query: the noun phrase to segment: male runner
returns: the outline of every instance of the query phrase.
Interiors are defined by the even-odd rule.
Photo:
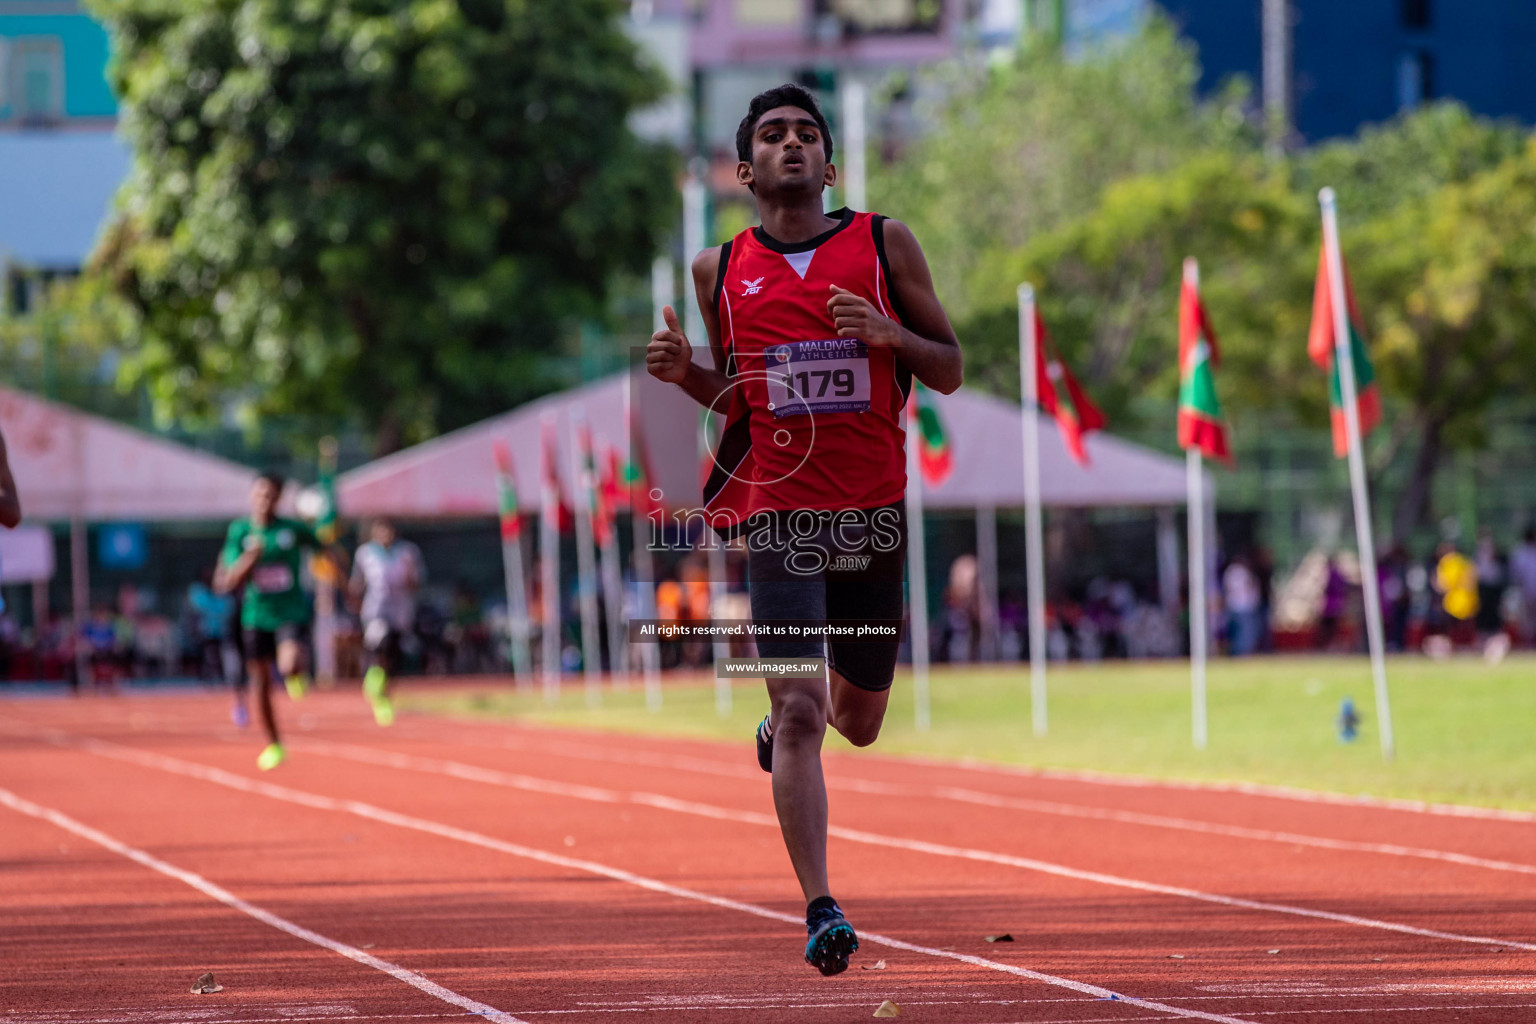
[[[300,585],[303,550],[323,550],[340,565],[345,565],[346,553],[336,545],[324,546],[309,525],[275,514],[285,484],[281,475],[269,471],[258,477],[251,489],[251,516],[231,523],[215,576],[214,589],[225,594],[245,588],[241,619],[247,674],[255,692],[268,743],[258,757],[258,767],[265,771],[276,767],[286,759],[270,701],[274,666],[283,677],[291,699],[302,699],[309,685],[304,663],[304,646],[313,611]]]
[[[751,608],[757,624],[793,621],[889,624],[902,618],[905,474],[903,408],[913,375],[932,389],[949,394],[962,383],[961,352],[914,236],[904,225],[870,213],[823,212],[822,192],[836,182],[828,125],[808,92],[786,84],[754,97],[737,133],[738,181],[755,194],[762,226],[697,255],[691,269],[712,352],[713,369],[698,364],[670,306],[646,353],[649,373],[728,417],[704,496],[714,524],[748,539]],[[829,672],[768,680],[771,711],[757,732],[759,764],[772,774],[774,800],[787,849],[808,905],[806,960],[827,976],[845,971],[858,939],[830,894],[826,866],[827,804],[819,751],[828,724],[857,746],[872,744],[882,724],[897,657],[895,635],[875,643],[758,637],[759,653],[766,658],[827,657]]]
[[[423,564],[419,550],[413,543],[399,539],[394,525],[388,519],[378,518],[370,526],[370,540],[356,551],[350,587],[354,598],[361,601],[360,617],[362,622],[364,646],[369,666],[364,675],[364,691],[379,725],[388,727],[395,719],[388,693],[389,678],[397,671],[402,640],[414,627],[416,611],[415,595],[424,577]]]

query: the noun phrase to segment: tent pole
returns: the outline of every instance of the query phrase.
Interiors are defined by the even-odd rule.
[[[94,680],[90,678],[90,656],[82,637],[82,631],[90,612],[89,602],[88,531],[86,522],[82,516],[76,515],[70,521],[72,605],[73,622],[72,627],[77,678],[77,691],[90,680],[94,690]]]
[[[976,517],[977,552],[979,576],[979,616],[980,642],[978,646],[978,658],[983,662],[994,662],[998,657],[999,598],[999,578],[996,507],[990,504],[977,506]]]
[[[907,471],[906,508],[908,536],[908,557],[910,644],[914,683],[915,728],[925,733],[931,725],[931,705],[929,671],[929,646],[926,563],[922,482],[917,453],[918,445],[913,433],[913,419],[909,416],[906,420],[909,435],[905,442]]]
[[[1179,559],[1179,542],[1174,508],[1157,509],[1156,542],[1157,552],[1159,604],[1164,613],[1177,618],[1180,604],[1179,582],[1180,578]]]

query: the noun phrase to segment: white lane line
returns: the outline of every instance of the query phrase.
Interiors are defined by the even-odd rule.
[[[1087,785],[1139,789],[1161,789],[1256,796],[1306,803],[1363,807],[1427,815],[1529,824],[1536,824],[1536,812],[1331,792],[1259,783],[1170,779],[1084,770],[1054,769],[996,763],[973,758],[948,759],[913,755],[858,753],[845,756],[875,762],[963,771],[995,776],[1069,782]],[[520,721],[516,728],[535,735],[560,735],[561,729]],[[486,726],[486,719],[446,715],[437,717],[460,724]],[[627,738],[629,734],[613,732],[614,739]]]
[[[52,824],[159,873],[179,881],[231,908],[301,940],[331,951],[386,974],[439,1000],[500,1024],[527,1024],[515,1016],[452,991],[421,975],[291,922],[244,900],[197,874],[175,866],[56,811],[31,802],[4,788],[0,788],[0,803],[20,813]]]
[[[921,787],[856,778],[828,776],[827,787],[862,793],[903,798],[928,798],[1005,809],[1090,820],[1095,820],[1348,852],[1356,852],[1436,861],[1469,867],[1536,876],[1535,865],[1399,844],[1357,841],[1202,821],[1194,819],[991,794],[954,786]],[[718,776],[757,778],[763,774],[757,769],[748,769],[734,763],[701,758],[587,748],[576,744],[549,744],[542,752],[566,758],[653,767]]]
[[[1255,911],[1284,914],[1434,939],[1536,951],[1536,944],[1436,930],[1342,913],[1217,894],[1066,866],[1036,859],[886,835],[833,825],[828,827],[828,836],[874,846],[1012,867],[1064,878]],[[766,813],[736,810],[646,792],[603,790],[603,803],[625,802],[699,817],[779,829],[778,817]],[[446,774],[443,766],[458,763],[382,751],[371,748],[312,741],[303,744],[303,750],[383,766],[432,774]],[[474,767],[475,781],[522,790],[521,776]]]
[[[453,826],[394,812],[355,800],[335,799],[249,778],[220,769],[90,738],[76,737],[49,728],[44,734],[95,754],[311,808],[344,813],[563,868],[603,877],[651,891],[802,927],[803,919],[762,907],[677,886],[603,864],[539,850]],[[1228,1024],[1253,1024],[1242,1019],[1119,994],[1105,988],[959,952],[923,946],[875,933],[862,933],[863,940],[890,948],[954,961],[1043,983],[1092,997],[1184,1018]],[[502,1016],[500,1024],[511,1024],[516,1019]]]

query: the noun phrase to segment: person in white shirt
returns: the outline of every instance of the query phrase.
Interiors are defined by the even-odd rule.
[[[1229,564],[1222,577],[1222,591],[1232,630],[1231,653],[1235,656],[1246,656],[1256,652],[1262,633],[1262,597],[1257,577],[1249,566],[1246,557],[1236,558]]]
[[[354,597],[361,601],[360,616],[368,666],[364,679],[364,692],[380,725],[390,725],[394,716],[388,682],[398,669],[402,638],[414,628],[416,612],[416,594],[425,576],[422,558],[416,545],[398,538],[394,524],[380,517],[370,525],[370,540],[356,552],[350,588]]]

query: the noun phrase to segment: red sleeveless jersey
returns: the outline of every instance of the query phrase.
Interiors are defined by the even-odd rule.
[[[757,511],[868,509],[902,500],[906,484],[902,411],[910,388],[911,374],[888,347],[868,346],[858,339],[839,338],[828,304],[834,284],[868,300],[879,312],[900,322],[902,318],[891,296],[881,215],[840,210],[834,215],[840,222],[829,231],[804,243],[782,243],[755,227],[723,245],[714,300],[733,388],[713,409],[727,418],[704,493],[706,506],[718,528],[724,519],[732,529]]]

